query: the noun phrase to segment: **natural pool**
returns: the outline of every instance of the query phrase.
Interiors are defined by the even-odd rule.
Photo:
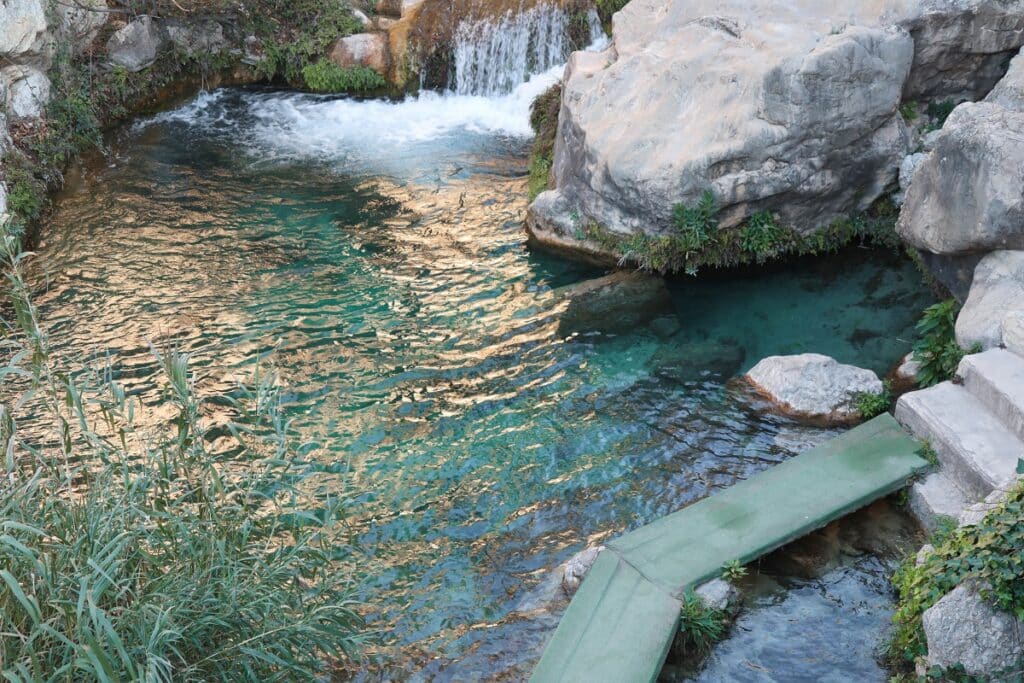
[[[584,546],[654,519],[819,442],[830,433],[761,414],[739,383],[728,381],[767,354],[816,351],[884,372],[911,346],[913,322],[930,297],[913,266],[896,254],[857,248],[761,273],[670,282],[675,320],[623,332],[594,329],[567,339],[558,334],[559,308],[552,290],[602,273],[527,251],[524,236],[526,146],[524,110],[492,99],[428,96],[402,104],[357,102],[254,90],[227,90],[204,96],[180,109],[124,130],[111,139],[109,154],[74,173],[41,237],[33,284],[57,354],[84,348],[111,355],[122,382],[153,401],[156,366],[148,344],[192,353],[201,392],[224,394],[259,363],[280,369],[296,430],[319,458],[350,467],[349,538],[361,572],[357,591],[382,642],[363,678],[520,679],[538,657],[562,607],[544,608],[543,587],[553,568]]]

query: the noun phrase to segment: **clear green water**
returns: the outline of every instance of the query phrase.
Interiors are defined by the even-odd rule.
[[[111,154],[73,176],[44,234],[34,277],[44,319],[60,353],[81,347],[112,355],[124,381],[148,401],[156,400],[150,343],[192,352],[201,391],[225,393],[260,361],[281,370],[296,427],[318,458],[351,466],[350,537],[361,568],[359,595],[382,642],[363,678],[518,679],[534,663],[565,604],[546,602],[552,569],[585,546],[654,519],[804,449],[829,433],[760,414],[734,376],[768,354],[814,350],[885,372],[909,347],[913,322],[929,297],[912,265],[889,253],[856,249],[761,275],[671,282],[676,319],[614,335],[596,329],[568,340],[558,336],[558,311],[551,290],[601,273],[529,252],[524,244],[526,140],[464,125],[396,141],[352,131],[351,103],[247,91],[229,91],[203,104],[122,132],[111,143]],[[332,136],[340,116],[349,128]]]

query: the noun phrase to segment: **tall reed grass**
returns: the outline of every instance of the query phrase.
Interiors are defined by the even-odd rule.
[[[347,552],[340,523],[343,502],[335,476],[300,456],[304,451],[292,443],[273,374],[258,375],[229,401],[230,420],[211,420],[208,402],[197,395],[186,354],[158,353],[171,420],[154,425],[138,418],[143,410],[106,365],[71,370],[54,361],[22,272],[27,256],[8,222],[0,226],[0,258],[6,273],[7,300],[3,304],[3,363],[0,374],[0,674],[6,681],[240,681],[312,680],[331,676],[359,657],[364,626],[351,599]]]

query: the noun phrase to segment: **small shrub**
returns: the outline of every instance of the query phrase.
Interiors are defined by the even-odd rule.
[[[927,307],[916,327],[919,338],[913,349],[913,358],[921,365],[917,379],[921,386],[928,387],[952,378],[955,374],[959,364],[966,352],[960,347],[955,338],[955,322],[959,307],[955,300],[951,299]]]
[[[892,385],[887,379],[883,384],[883,391],[879,393],[863,392],[857,393],[855,397],[855,404],[858,411],[863,419],[870,419],[888,411],[892,403]]]
[[[696,205],[691,208],[681,203],[674,206],[673,219],[678,235],[680,245],[683,251],[697,251],[706,245],[711,239],[717,224],[717,206],[715,198],[710,190],[704,192]]]
[[[728,581],[735,581],[741,579],[747,575],[748,571],[746,567],[738,560],[733,560],[724,565],[722,569],[721,578]]]
[[[917,451],[917,455],[918,455],[934,467],[939,466],[939,461],[938,454],[929,441],[923,441],[920,447]]]
[[[707,607],[704,603],[691,589],[683,597],[679,628],[682,635],[682,648],[685,655],[704,655],[725,635],[727,621],[726,616],[722,611]]]
[[[33,220],[38,217],[44,204],[44,189],[41,183],[25,168],[11,163],[7,168],[7,176],[6,181],[8,188],[7,202],[9,211],[14,215],[25,221]]]
[[[916,101],[909,101],[900,105],[899,112],[905,121],[909,122],[917,119],[919,115]]]
[[[783,245],[785,234],[784,230],[778,226],[772,213],[767,211],[760,211],[751,217],[741,231],[740,241],[742,249],[746,252],[755,256],[757,261],[761,262],[778,254]]]
[[[325,60],[304,67],[302,71],[303,80],[311,91],[322,93],[361,92],[377,90],[385,87],[387,83],[383,76],[371,68],[361,66],[344,68]]]

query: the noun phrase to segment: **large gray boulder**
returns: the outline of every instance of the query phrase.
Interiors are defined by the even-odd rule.
[[[116,31],[107,42],[108,56],[113,63],[130,71],[137,72],[153,64],[166,42],[167,38],[161,26],[150,16],[142,16]]]
[[[39,68],[46,69],[51,63],[54,47],[52,37],[49,32],[46,10],[47,4],[46,0],[3,0],[0,4],[0,64],[31,64]]]
[[[928,647],[928,661],[930,665],[947,668],[961,663],[967,673],[974,676],[992,676],[1000,674],[1024,662],[1024,626],[1010,614],[996,610],[986,602],[974,582],[965,582],[946,595],[924,613],[922,619]]]
[[[219,22],[212,20],[206,20],[197,22],[176,21],[167,23],[166,30],[169,39],[176,49],[186,56],[192,58],[203,55],[216,55],[231,48],[230,42],[225,35],[223,26]]]
[[[858,394],[865,393],[877,394],[884,392],[884,385],[873,371],[839,363],[833,358],[820,354],[808,353],[789,356],[773,356],[763,359],[747,373],[746,379],[784,413],[792,416],[833,423],[847,423],[861,418],[856,406]]]
[[[42,117],[51,98],[51,84],[45,73],[35,67],[26,65],[13,65],[0,69],[0,101],[3,105],[9,118],[13,122],[33,121]]]
[[[977,344],[986,350],[1003,344],[1003,325],[1010,312],[1024,310],[1024,251],[996,251],[984,257],[975,269],[973,283],[966,301],[956,321],[956,340],[963,348],[970,348]]]
[[[718,200],[720,227],[736,226],[756,211],[771,210],[782,223],[807,234],[868,206],[896,181],[899,165],[909,151],[909,134],[897,110],[908,83],[917,81],[931,97],[962,92],[964,79],[978,63],[1005,62],[1007,51],[1024,43],[1024,17],[1013,0],[736,0],[634,0],[614,17],[613,45],[601,53],[575,53],[567,64],[553,169],[557,188],[539,196],[529,210],[528,225],[535,244],[594,251],[601,248],[585,236],[592,223],[616,234],[669,234],[675,203],[695,204],[706,189]],[[928,51],[916,46],[914,37],[941,42]],[[961,71],[950,71],[959,58],[967,61]]]
[[[935,254],[960,254],[998,249],[1024,249],[1024,93],[1024,59],[1024,55],[1015,58],[1008,73],[983,102],[962,104],[956,108],[947,120],[933,150],[914,173],[898,224],[898,232],[908,242],[919,249]]]

